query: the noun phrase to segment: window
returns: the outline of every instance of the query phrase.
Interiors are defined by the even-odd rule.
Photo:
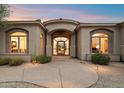
[[[92,37],[92,53],[108,53],[108,35],[103,33],[95,33],[97,34],[93,34]]]
[[[10,36],[10,53],[26,53],[27,51],[27,33],[23,32],[13,32],[15,33],[11,33]]]

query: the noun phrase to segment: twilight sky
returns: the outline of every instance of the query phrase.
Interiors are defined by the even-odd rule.
[[[107,23],[116,22],[120,22],[124,21],[124,4],[118,5],[120,4],[111,5],[113,4],[104,5],[96,4],[63,4],[65,5],[57,4],[52,5],[48,4],[21,4],[11,5],[10,3],[10,9],[12,12],[8,20],[27,20],[34,19],[32,20],[41,19],[43,21],[60,18],[67,19],[71,19],[76,20],[82,22],[86,22],[86,23],[91,22],[95,23],[96,22],[104,23],[103,22]]]

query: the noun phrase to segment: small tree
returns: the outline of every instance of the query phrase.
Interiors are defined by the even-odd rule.
[[[0,4],[0,29],[6,26],[7,25],[7,21],[4,19],[10,15],[10,13],[9,6],[5,4]]]

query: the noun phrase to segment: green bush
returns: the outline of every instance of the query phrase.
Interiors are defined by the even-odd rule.
[[[92,63],[97,64],[104,65],[108,65],[110,60],[110,59],[109,55],[105,54],[96,53],[98,54],[93,54],[91,57],[91,59]]]
[[[49,56],[36,56],[36,60],[37,62],[42,64],[47,63],[51,61],[51,57]]]
[[[10,63],[12,59],[9,57],[3,57],[1,58],[0,59],[0,65],[4,65],[9,64],[9,61]]]
[[[15,58],[13,58],[12,61],[9,62],[10,67],[11,66],[15,66],[20,65],[25,62],[24,61],[22,58],[18,57]]]
[[[38,56],[32,55],[31,56],[31,62],[36,62],[36,57]]]

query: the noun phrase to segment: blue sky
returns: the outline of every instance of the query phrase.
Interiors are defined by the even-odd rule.
[[[120,22],[124,21],[124,4],[106,4],[108,5],[100,4],[102,5],[98,4],[63,4],[65,5],[57,4],[25,4],[17,4],[15,5],[10,5],[10,9],[12,12],[9,18],[7,19],[12,20],[23,20],[38,19],[42,19],[40,20],[45,21],[47,20],[60,18],[67,19],[71,19],[76,20],[82,22],[94,22],[92,23],[100,22],[102,23],[103,22],[109,23],[114,22]]]

